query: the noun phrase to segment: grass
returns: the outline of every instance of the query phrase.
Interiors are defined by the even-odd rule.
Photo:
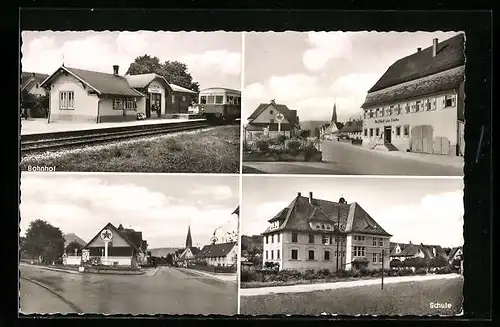
[[[330,283],[350,281],[358,280],[377,279],[381,279],[381,277],[367,276],[362,277],[336,277],[321,279],[317,279],[309,280],[303,279],[284,281],[277,281],[259,282],[255,281],[249,282],[241,282],[240,287],[243,288],[253,288],[272,287],[283,286],[302,285],[313,284]]]
[[[83,150],[71,150],[24,157],[21,161],[21,169],[26,171],[28,166],[56,166],[55,171],[104,172],[146,172],[169,173],[239,173],[240,143],[240,129],[238,125],[216,127],[194,132],[187,132],[142,140],[124,141],[114,144],[91,147]]]
[[[463,294],[463,278],[444,279],[425,281],[418,281],[388,284],[381,290],[380,285],[371,285],[331,290],[302,293],[275,294],[241,297],[241,314],[256,315],[288,314],[317,315],[323,314],[352,315],[444,315],[448,316],[460,314],[462,310]],[[430,302],[451,303],[451,309],[434,309],[430,307]]]
[[[243,165],[242,169],[242,173],[251,174],[266,174],[266,173],[257,169],[247,166]]]

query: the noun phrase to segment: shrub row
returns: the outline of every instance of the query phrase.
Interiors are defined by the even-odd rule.
[[[300,152],[304,152],[309,155],[317,153],[318,151],[314,145],[314,141],[306,141],[301,139],[295,138],[288,139],[284,136],[280,136],[276,138],[261,138],[254,141],[245,141],[243,145],[245,151],[257,151],[265,153],[274,153],[278,154],[283,153],[296,154]]]
[[[271,269],[261,269],[263,270],[249,271],[242,270],[241,275],[241,282],[283,282],[303,280],[307,280],[311,281],[316,280],[324,280],[338,278],[378,277],[382,277],[382,269],[376,269],[370,270],[366,269],[358,270],[342,270],[337,272],[327,269],[323,269],[317,270],[309,269],[303,272],[295,270],[284,270],[278,271]],[[428,273],[427,268],[419,268],[415,270],[410,268],[396,269],[390,268],[392,269],[384,269],[384,276],[399,276],[420,275],[424,275]],[[436,270],[436,273],[441,274],[446,274],[456,272],[450,267],[446,267]]]

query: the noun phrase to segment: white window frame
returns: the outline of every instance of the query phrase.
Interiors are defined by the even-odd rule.
[[[323,239],[322,241],[323,245],[331,245],[331,236],[326,234],[324,236],[323,234]]]
[[[443,102],[443,107],[446,108],[452,108],[456,106],[456,96],[454,95],[445,95]],[[451,100],[451,105],[447,105],[447,100]]]
[[[59,94],[59,110],[74,110],[75,108],[75,104],[74,91],[60,91]]]
[[[376,263],[378,262],[377,253],[372,253],[372,263]]]

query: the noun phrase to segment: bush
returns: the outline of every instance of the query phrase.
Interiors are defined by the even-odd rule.
[[[402,262],[398,259],[394,259],[390,261],[390,265],[388,265],[392,268],[401,268],[403,266],[403,262]]]
[[[278,275],[284,280],[297,280],[301,279],[302,275],[299,271],[295,270],[282,270],[278,272]]]
[[[398,270],[398,276],[407,276],[412,275],[414,274],[412,269],[400,269],[402,270]]]
[[[427,270],[424,268],[418,268],[417,270],[416,268],[415,274],[418,275],[425,275],[427,274]]]
[[[269,145],[270,145],[268,140],[264,139],[261,139],[256,141],[256,145],[259,151],[263,152],[267,152],[269,149]]]
[[[251,147],[249,143],[246,141],[244,141],[243,144],[243,151],[251,151]]]
[[[363,268],[359,270],[359,273],[361,277],[370,276],[372,272],[369,270],[365,268]]]
[[[318,275],[316,271],[313,269],[307,269],[304,274],[304,279],[309,280],[311,280],[318,279]]]
[[[370,275],[373,277],[380,277],[382,274],[382,269],[373,269],[372,271],[371,269]]]
[[[399,270],[395,269],[390,269],[387,274],[387,275],[391,277],[398,276]]]
[[[436,274],[449,274],[453,272],[451,267],[449,266],[447,266],[436,270]]]
[[[345,278],[352,277],[354,273],[352,272],[354,271],[348,270],[339,270],[337,274],[336,275],[341,278]]]
[[[285,145],[286,149],[292,154],[297,153],[300,148],[302,144],[302,143],[300,140],[296,139],[288,139],[290,140],[286,140]]]
[[[285,142],[287,138],[285,135],[279,135],[277,138],[278,144],[282,144],[285,143]]]
[[[443,257],[441,256],[437,256],[433,258],[432,258],[429,263],[429,266],[435,268],[441,268],[447,266],[448,264],[447,260]]]
[[[333,275],[331,271],[329,269],[325,268],[323,269],[318,270],[317,274],[319,278],[324,279],[331,277]]]

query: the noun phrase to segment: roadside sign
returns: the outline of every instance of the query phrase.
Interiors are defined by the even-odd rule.
[[[283,114],[279,113],[275,116],[275,118],[276,122],[280,123],[284,121],[285,118]]]
[[[105,242],[110,242],[112,240],[113,236],[113,235],[112,231],[108,229],[103,229],[105,230],[102,230],[100,235],[101,239]]]
[[[90,257],[90,254],[88,249],[83,249],[82,252],[82,261],[86,262],[89,261]]]

